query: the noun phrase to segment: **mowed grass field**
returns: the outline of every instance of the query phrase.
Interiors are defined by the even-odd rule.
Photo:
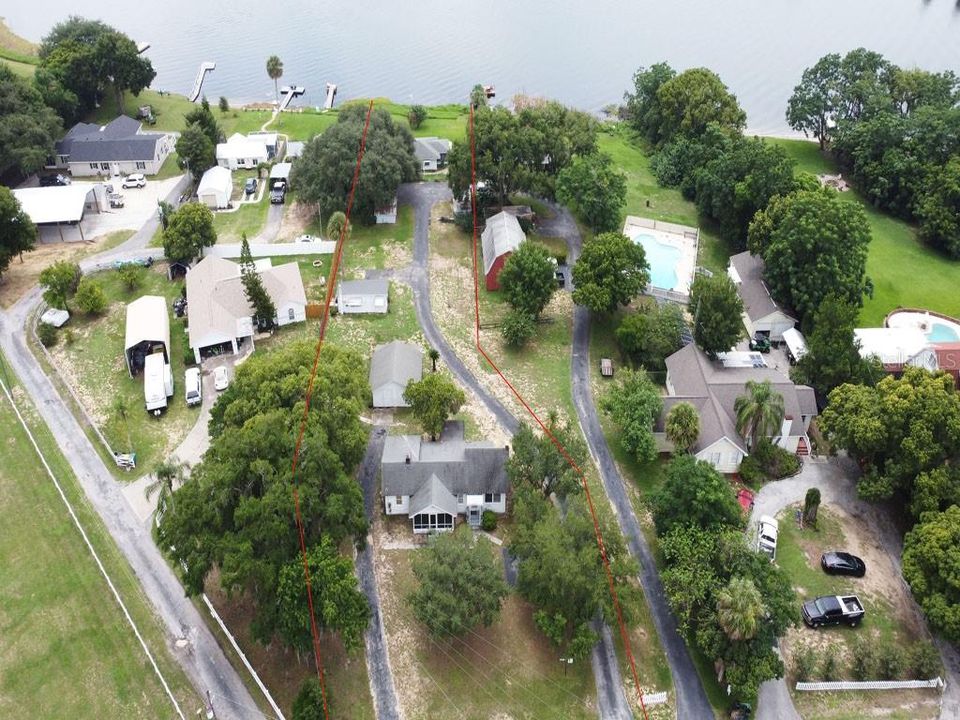
[[[9,720],[43,718],[174,718],[175,711],[48,476],[4,395],[0,399],[0,626],[0,716]],[[47,431],[31,412],[25,413],[38,440],[93,543],[187,715],[192,715],[201,703],[165,649],[162,632],[130,570],[91,509],[86,505],[72,472]],[[19,405],[24,412],[23,393],[17,393]]]

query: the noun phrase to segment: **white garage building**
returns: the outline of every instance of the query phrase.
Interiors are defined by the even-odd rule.
[[[223,209],[229,207],[233,188],[232,171],[224,167],[215,166],[209,169],[203,174],[198,187],[197,194],[200,202],[212,209]]]
[[[165,297],[147,295],[139,298],[127,305],[124,351],[129,374],[133,377],[144,369],[144,360],[147,356],[159,351],[163,352],[165,363],[170,363],[170,335],[169,318]]]

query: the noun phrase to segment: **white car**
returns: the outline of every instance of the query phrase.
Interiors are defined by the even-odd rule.
[[[296,238],[296,241],[305,243],[318,241],[320,239],[310,234],[302,234]]]
[[[757,523],[757,551],[768,555],[771,561],[775,560],[776,555],[778,532],[778,522],[775,518],[765,515],[760,517]]]
[[[229,378],[227,370],[225,367],[217,367],[214,372],[214,386],[217,391],[225,390],[229,384]]]
[[[126,189],[133,188],[142,188],[146,185],[147,181],[144,175],[139,173],[129,175],[123,180],[122,187]]]

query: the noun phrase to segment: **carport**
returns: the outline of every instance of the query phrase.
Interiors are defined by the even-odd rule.
[[[12,191],[24,211],[37,226],[43,241],[44,229],[55,228],[60,240],[65,242],[63,226],[78,228],[81,242],[87,239],[83,235],[82,221],[87,208],[99,213],[95,186],[90,184],[72,184],[64,186],[41,187],[18,189]]]
[[[170,339],[169,316],[167,311],[165,298],[160,296],[143,296],[127,305],[125,340],[125,358],[131,378],[143,370],[145,357],[162,349],[166,363],[170,363]]]

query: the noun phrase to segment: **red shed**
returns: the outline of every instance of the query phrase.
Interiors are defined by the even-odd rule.
[[[525,236],[517,218],[508,212],[500,212],[488,219],[484,230],[481,236],[481,240],[486,288],[491,291],[499,289],[498,275],[506,260],[512,252],[518,248]]]

